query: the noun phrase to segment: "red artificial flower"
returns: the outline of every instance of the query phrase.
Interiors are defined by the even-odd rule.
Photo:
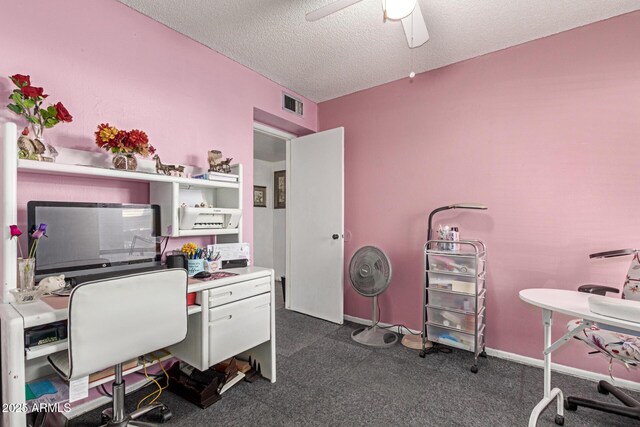
[[[135,147],[147,144],[149,142],[147,134],[143,131],[134,129],[127,133],[127,142],[130,147]]]
[[[57,112],[56,116],[60,121],[67,122],[71,122],[73,118],[69,113],[68,111],[60,101],[53,106],[55,107]]]
[[[29,98],[31,98],[38,101],[38,97],[46,98],[48,95],[43,94],[43,88],[39,87],[26,86],[21,88],[23,95]]]
[[[25,127],[22,132],[23,137],[24,136],[28,136],[29,132],[29,128],[27,127]]]
[[[17,225],[10,225],[10,230],[11,238],[20,236],[21,234],[22,236],[22,232]]]
[[[15,74],[9,78],[20,88],[27,86],[30,86],[30,76],[28,75]]]

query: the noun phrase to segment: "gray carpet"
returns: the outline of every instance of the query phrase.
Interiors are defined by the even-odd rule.
[[[421,360],[416,352],[397,345],[390,349],[370,349],[351,342],[350,333],[357,325],[349,323],[339,326],[280,308],[276,311],[277,327],[277,382],[272,384],[262,379],[252,384],[242,382],[226,393],[221,400],[204,411],[166,391],[160,399],[172,409],[173,417],[167,425],[184,426],[298,426],[302,425],[319,426],[413,426],[526,426],[530,412],[542,395],[542,370],[494,358],[481,359],[479,373],[474,375],[468,370],[472,363],[472,354],[456,350],[449,354],[432,354]],[[582,408],[565,414],[566,426],[631,426],[635,421]],[[614,401],[612,397],[598,395],[595,383],[554,373],[553,384],[568,394]],[[72,421],[72,426],[91,426],[98,424],[100,409]],[[148,387],[127,397],[128,404],[132,406],[152,389]],[[552,426],[554,411],[548,408],[538,426]]]

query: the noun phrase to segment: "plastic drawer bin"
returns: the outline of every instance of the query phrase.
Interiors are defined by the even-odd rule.
[[[459,310],[471,313],[475,312],[475,295],[458,294],[449,292],[437,291],[439,290],[428,288],[428,305],[445,308],[450,308],[455,310]],[[478,311],[480,311],[484,305],[484,299],[478,296]]]
[[[432,272],[428,272],[428,279],[430,288],[442,289],[457,292],[475,295],[476,291],[476,281],[477,279],[478,293],[484,288],[484,279],[472,277],[462,276],[451,274],[443,274]]]
[[[470,351],[474,351],[474,335],[456,331],[452,331],[447,329],[431,325],[427,325],[427,339],[430,341],[439,343],[448,346]],[[479,340],[479,346],[481,343],[479,338]]]
[[[475,325],[475,316],[473,315],[466,314],[439,309],[431,307],[427,307],[427,318],[429,322],[439,324],[444,326],[473,334]],[[479,326],[482,325],[483,320],[483,316],[479,316]]]
[[[474,275],[478,274],[484,271],[484,260],[482,259],[478,260],[478,266],[476,266],[476,257],[448,255],[449,256],[441,255],[437,255],[429,254],[428,257],[429,264],[428,266],[429,270],[436,271]]]

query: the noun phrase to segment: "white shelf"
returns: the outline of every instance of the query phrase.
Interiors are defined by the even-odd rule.
[[[178,231],[177,237],[183,237],[204,236],[227,235],[231,235],[238,234],[240,230],[236,229],[204,229],[182,230]]]
[[[202,307],[203,306],[194,304],[188,306],[187,311],[188,315],[190,315],[202,312]]]
[[[199,179],[185,178],[142,172],[127,171],[89,166],[43,162],[23,159],[18,159],[18,172],[68,176],[102,177],[120,180],[150,182],[177,183],[183,186],[206,188],[239,188],[239,182],[230,182]]]
[[[56,341],[56,342],[40,345],[25,349],[26,360],[31,360],[36,358],[45,356],[61,351],[68,349],[68,343],[67,339]]]

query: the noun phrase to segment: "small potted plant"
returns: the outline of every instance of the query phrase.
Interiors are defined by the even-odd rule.
[[[143,131],[136,129],[130,131],[120,130],[113,126],[110,126],[107,122],[99,125],[95,135],[96,146],[111,152],[114,156],[112,161],[115,169],[135,171],[137,168],[137,162],[135,155],[137,154],[143,157],[148,157],[156,152],[155,148],[150,144],[147,134]]]

